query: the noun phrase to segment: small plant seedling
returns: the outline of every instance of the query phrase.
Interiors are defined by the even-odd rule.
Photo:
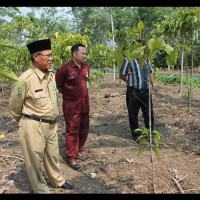
[[[155,144],[154,148],[151,143],[149,147],[149,148],[145,148],[141,150],[137,153],[138,156],[145,151],[150,150],[148,149],[152,147],[153,147],[152,149],[157,156],[160,157],[161,155],[161,153],[158,148],[159,147],[159,143],[161,138],[162,137],[164,136],[157,131],[152,131],[152,138],[151,142]],[[138,132],[140,131],[142,135],[138,138],[141,139],[139,144],[142,145],[146,141],[150,142],[150,133],[149,129],[148,129],[144,127],[143,127],[139,129],[134,130]]]

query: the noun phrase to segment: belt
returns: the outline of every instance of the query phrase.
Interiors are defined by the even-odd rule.
[[[56,120],[49,120],[41,119],[33,116],[25,115],[27,114],[23,115],[27,118],[37,121],[47,123],[53,124],[56,123]]]
[[[132,86],[127,86],[127,90],[131,90],[139,92],[146,92],[150,89],[140,90],[137,89]]]

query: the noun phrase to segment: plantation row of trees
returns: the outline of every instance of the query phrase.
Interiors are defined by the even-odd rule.
[[[131,59],[140,54],[146,52],[149,60],[153,63],[155,67],[172,67],[177,66],[183,69],[184,65],[184,58],[185,56],[187,66],[197,66],[200,60],[199,27],[199,8],[191,7],[177,8],[179,7],[72,7],[59,12],[57,7],[30,7],[30,12],[25,15],[15,8],[0,7],[0,15],[5,18],[0,19],[1,28],[0,33],[0,43],[2,44],[0,50],[0,65],[8,68],[15,72],[22,72],[31,66],[29,55],[26,44],[35,40],[48,38],[52,39],[52,48],[54,55],[54,70],[71,58],[70,48],[75,43],[83,43],[87,48],[88,55],[87,62],[91,67],[96,66],[100,67],[104,66],[110,68],[115,67],[119,69],[124,57]],[[152,55],[145,51],[145,48],[139,46],[140,50],[134,53],[131,45],[133,41],[142,38],[151,49],[151,51],[156,48]],[[5,16],[10,17],[11,20],[6,20]],[[62,16],[57,15],[62,12]],[[39,11],[40,15],[36,15]],[[71,18],[67,17],[71,14]]]

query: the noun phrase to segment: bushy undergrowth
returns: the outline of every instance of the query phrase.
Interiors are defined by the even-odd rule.
[[[179,85],[181,80],[181,76],[175,75],[168,76],[164,75],[160,75],[156,77],[156,81],[159,82],[166,84],[170,84]],[[195,87],[200,88],[200,78],[193,77],[192,82],[193,80],[193,87]],[[187,77],[184,76],[183,79],[183,85],[187,85]],[[188,80],[190,86],[190,76],[188,79]]]

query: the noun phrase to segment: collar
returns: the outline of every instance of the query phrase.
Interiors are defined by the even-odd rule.
[[[45,73],[44,73],[37,68],[33,65],[32,64],[32,69],[36,75],[41,79],[39,80],[43,80],[45,78],[43,77],[48,77],[49,75],[49,70]]]
[[[72,61],[74,60],[69,61],[71,62],[71,67],[73,68],[78,66]],[[81,63],[81,68],[85,68],[85,64],[83,63]]]

